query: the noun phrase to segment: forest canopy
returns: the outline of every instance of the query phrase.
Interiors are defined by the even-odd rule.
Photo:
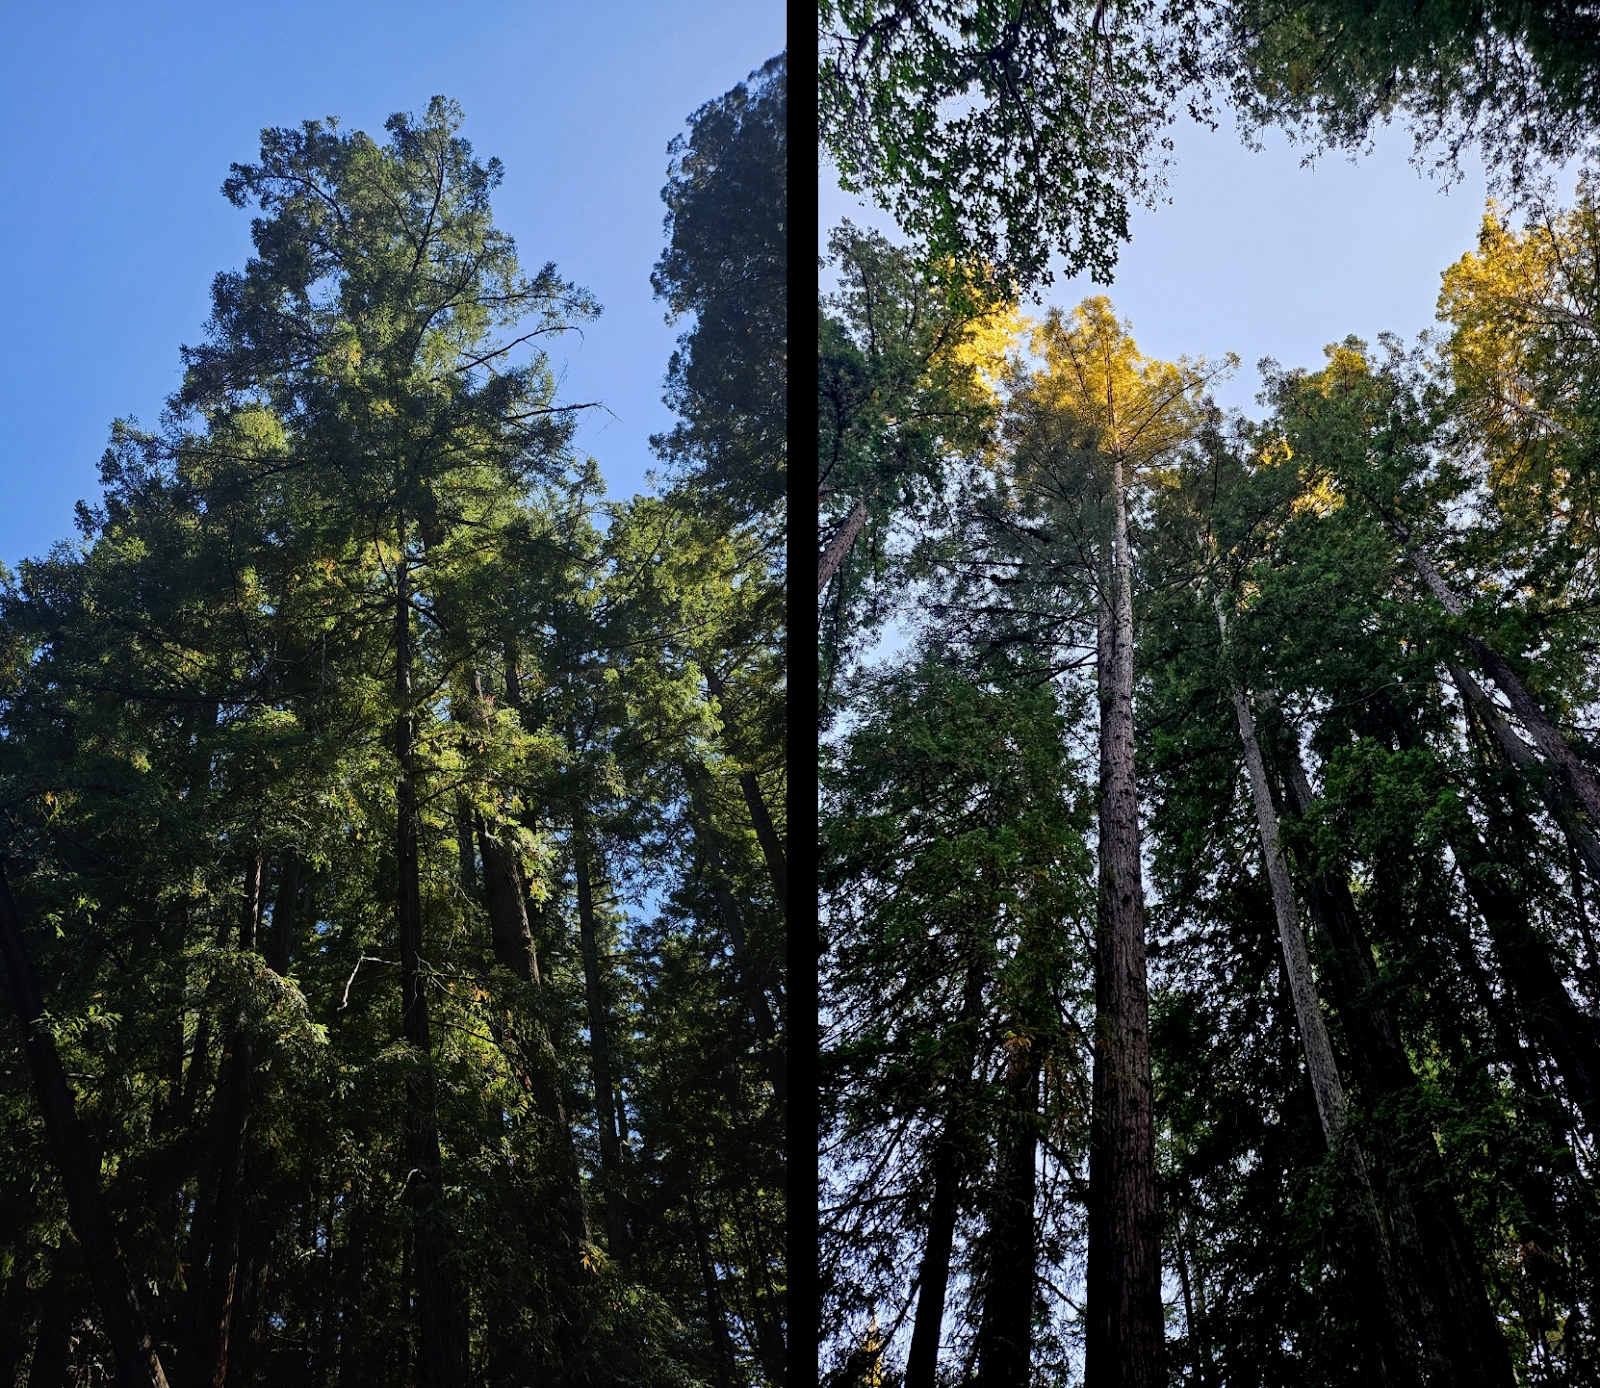
[[[156,429],[118,420],[101,465],[101,498],[78,506],[79,536],[3,575],[0,600],[0,949],[8,989],[0,1053],[0,1383],[242,1388],[246,1385],[781,1385],[788,1371],[785,1206],[787,832],[782,518],[786,355],[786,63],[782,54],[696,112],[668,152],[665,245],[652,282],[684,333],[665,380],[680,425],[656,444],[667,471],[654,493],[606,501],[601,465],[574,446],[580,403],[562,397],[556,345],[602,309],[552,263],[524,262],[492,210],[505,169],[473,153],[459,106],[442,97],[372,136],[328,120],[263,131],[258,159],[232,165],[222,192],[251,218],[252,257],[212,281],[211,316]]]
[[[1223,411],[1213,389],[1236,362],[1150,358],[1108,297],[1023,316],[1052,249],[1082,270],[1071,236],[1121,234],[1083,189],[1111,190],[1151,129],[1093,124],[1084,105],[1034,103],[1029,82],[1108,31],[1200,9],[1023,5],[823,5],[823,55],[855,186],[877,188],[906,233],[898,243],[843,223],[829,241],[831,288],[819,301],[819,659],[822,1057],[819,1190],[825,1382],[836,1385],[1584,1385],[1600,1376],[1600,591],[1597,580],[1600,187],[1586,173],[1571,196],[1488,206],[1475,249],[1442,270],[1437,326],[1417,340],[1342,338],[1315,364],[1262,363],[1258,411]],[[1342,141],[1390,110],[1437,116],[1460,150],[1521,91],[1550,139],[1531,153],[1565,158],[1596,129],[1585,48],[1551,37],[1569,18],[1525,8],[1284,6],[1204,10],[1250,23],[1252,93]],[[1126,162],[1052,150],[1089,170],[1053,202],[1012,119],[1034,114],[1031,137],[1065,140],[1070,115]],[[1516,53],[1524,88],[1470,89],[1476,67]],[[901,108],[948,77],[970,101]],[[986,190],[969,201],[948,157]]]

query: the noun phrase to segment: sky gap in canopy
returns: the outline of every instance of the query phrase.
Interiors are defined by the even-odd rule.
[[[395,110],[422,111],[434,93],[460,101],[476,154],[503,160],[506,178],[494,198],[496,222],[515,237],[526,268],[554,259],[562,275],[593,291],[605,309],[600,319],[553,348],[567,402],[602,400],[608,411],[588,411],[576,445],[597,457],[613,497],[646,489],[650,435],[671,425],[660,387],[676,335],[650,291],[649,272],[662,247],[667,144],[701,103],[719,96],[785,46],[785,10],[771,0],[679,0],[657,3],[364,3],[292,0],[272,5],[99,3],[0,6],[0,189],[0,561],[10,566],[73,534],[73,502],[98,497],[97,466],[113,417],[132,415],[152,426],[180,376],[179,345],[200,340],[214,274],[241,266],[249,252],[249,214],[228,205],[219,190],[230,164],[257,158],[260,128],[331,116],[383,139],[382,122]]]
[[[1172,132],[1175,146],[1165,199],[1152,208],[1135,207],[1112,284],[1098,287],[1086,276],[1057,282],[1042,292],[1045,303],[1070,307],[1091,294],[1105,293],[1131,324],[1141,350],[1161,359],[1238,352],[1241,369],[1215,390],[1220,404],[1258,417],[1259,359],[1272,356],[1285,366],[1321,369],[1324,346],[1353,333],[1374,342],[1380,332],[1395,332],[1407,343],[1432,326],[1442,271],[1475,246],[1486,198],[1483,166],[1474,154],[1463,160],[1464,180],[1454,186],[1424,174],[1410,163],[1411,136],[1401,128],[1381,129],[1372,150],[1355,160],[1332,153],[1303,168],[1303,150],[1275,130],[1266,132],[1260,152],[1245,148],[1226,118],[1215,132],[1183,120]],[[835,172],[824,164],[820,180],[820,233],[823,237],[845,217],[900,240],[888,215],[840,191]],[[1568,172],[1556,179],[1557,205],[1570,202],[1576,174]]]

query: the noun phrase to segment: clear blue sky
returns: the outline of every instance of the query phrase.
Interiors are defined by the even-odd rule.
[[[1113,284],[1060,280],[1045,294],[1045,303],[1070,306],[1092,293],[1105,293],[1132,325],[1141,350],[1160,357],[1238,354],[1242,368],[1217,394],[1223,405],[1259,415],[1253,399],[1260,387],[1257,360],[1270,355],[1286,366],[1321,367],[1323,346],[1353,333],[1372,341],[1386,329],[1409,340],[1433,325],[1441,271],[1474,246],[1486,202],[1482,167],[1473,163],[1464,182],[1447,189],[1409,165],[1410,136],[1397,128],[1381,132],[1373,152],[1354,162],[1336,154],[1302,169],[1301,152],[1274,133],[1261,153],[1249,151],[1227,127],[1215,133],[1186,123],[1175,130],[1176,157],[1167,191],[1171,201],[1136,212]],[[890,220],[841,193],[827,168],[823,170],[820,213],[823,232],[844,217],[890,232]]]
[[[785,12],[778,0],[675,0],[665,3],[553,0],[356,3],[351,0],[280,0],[280,4],[60,2],[0,5],[0,188],[0,560],[10,565],[72,534],[73,502],[97,496],[97,467],[113,417],[133,415],[152,425],[179,378],[178,345],[200,339],[212,276],[249,255],[249,212],[232,208],[218,191],[230,164],[256,158],[261,128],[331,115],[383,138],[382,121],[395,110],[421,111],[435,93],[459,100],[476,153],[505,163],[496,216],[532,268],[552,259],[566,276],[594,291],[605,309],[581,344],[565,339],[566,399],[603,399],[613,413],[586,422],[579,444],[599,460],[613,497],[645,489],[649,436],[671,422],[659,393],[677,328],[668,328],[647,279],[661,247],[667,143],[699,104],[720,95],[785,46]]]

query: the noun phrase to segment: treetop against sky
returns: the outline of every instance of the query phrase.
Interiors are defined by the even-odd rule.
[[[131,415],[152,426],[182,374],[178,346],[201,339],[214,274],[241,266],[249,252],[249,220],[219,193],[230,164],[255,157],[261,129],[338,115],[344,127],[378,133],[393,111],[422,112],[436,93],[460,102],[475,151],[506,166],[494,213],[530,266],[554,260],[563,276],[593,292],[604,312],[562,341],[554,355],[564,399],[603,402],[584,416],[576,446],[596,455],[613,496],[640,491],[654,462],[647,440],[674,420],[661,398],[666,363],[682,325],[669,326],[649,284],[650,268],[661,251],[668,142],[707,97],[728,90],[785,45],[782,8],[711,0],[599,7],[482,3],[453,8],[291,1],[267,12],[177,3],[136,9],[95,2],[64,11],[10,6],[0,16],[0,108],[12,133],[0,169],[14,197],[0,216],[0,283],[9,309],[0,325],[0,482],[0,561],[12,565],[72,533],[73,502],[97,495],[97,465],[114,418]]]

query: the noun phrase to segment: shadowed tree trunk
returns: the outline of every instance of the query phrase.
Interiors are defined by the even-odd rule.
[[[11,996],[20,1020],[25,1049],[52,1156],[66,1193],[70,1226],[84,1257],[89,1280],[98,1301],[123,1388],[166,1388],[167,1382],[121,1256],[100,1183],[100,1162],[78,1116],[52,1034],[43,1023],[44,1009],[14,901],[0,859],[0,947]]]
[[[1308,1073],[1327,1147],[1354,1184],[1361,1255],[1376,1276],[1357,1275],[1376,1378],[1382,1384],[1420,1385],[1416,1331],[1376,1197],[1368,1158],[1357,1140],[1345,1130],[1347,1103],[1312,971],[1287,862],[1281,844],[1277,817],[1249,698],[1234,676],[1228,645],[1228,627],[1220,594],[1212,594],[1257,826],[1272,897],[1285,975],[1290,989]]]
[[[1165,1388],[1163,1315],[1160,1291],[1160,1222],[1156,1188],[1145,927],[1134,753],[1133,694],[1133,621],[1126,493],[1121,459],[1112,458],[1113,563],[1102,577],[1097,644],[1097,678],[1100,721],[1099,826],[1099,877],[1096,943],[1096,1024],[1091,1132],[1085,1379],[1094,1388]]]
[[[1380,1123],[1373,1130],[1380,1147],[1382,1181],[1399,1261],[1419,1309],[1417,1317],[1429,1355],[1463,1388],[1509,1388],[1513,1381],[1509,1353],[1483,1286],[1477,1254],[1449,1188],[1443,1164],[1432,1131],[1414,1135]],[[1319,868],[1303,845],[1296,843],[1306,898],[1329,968],[1326,979],[1359,1082],[1372,1108],[1386,1097],[1410,1094],[1417,1080],[1391,1012],[1380,1000],[1372,952],[1345,878]],[[1295,730],[1290,726],[1281,742],[1282,787],[1288,812],[1299,820],[1310,814],[1315,798],[1299,754]]]
[[[574,861],[576,879],[581,948],[584,964],[590,1040],[590,1057],[595,1096],[602,1170],[606,1183],[606,1211],[607,1233],[612,1256],[625,1263],[628,1256],[627,1220],[621,1189],[622,1161],[616,1110],[609,1013],[605,997],[594,914],[589,850],[584,840],[587,828],[579,826]]]
[[[741,771],[739,778],[740,787],[765,860],[780,913],[787,917],[786,857],[782,843],[776,831],[755,773],[749,769]],[[708,691],[719,701],[725,726],[734,723],[733,710],[729,707],[726,686],[710,662],[702,660],[701,665],[706,677]]]
[[[464,1388],[468,1378],[466,1296],[449,1254],[450,1230],[444,1205],[443,1176],[431,1066],[431,1028],[423,973],[419,838],[414,741],[409,573],[405,557],[407,533],[403,518],[398,522],[399,548],[395,621],[397,715],[394,742],[399,769],[396,791],[397,920],[401,962],[403,1035],[413,1053],[413,1070],[406,1083],[406,1181],[415,1232],[420,1388]]]
[[[707,1318],[712,1334],[712,1346],[717,1375],[718,1388],[732,1388],[743,1379],[737,1370],[733,1346],[715,1264],[692,1190],[686,1198],[691,1234],[695,1247],[707,1308]]]
[[[196,1212],[197,1248],[205,1251],[205,1267],[192,1270],[194,1307],[190,1344],[182,1376],[191,1388],[225,1388],[238,1297],[246,1151],[254,1055],[247,1031],[247,1020],[242,1009],[229,1023],[214,1103],[216,1130],[211,1166],[212,1196],[207,1210]],[[264,890],[264,863],[258,855],[250,860],[245,873],[244,906],[238,933],[238,949],[243,955],[256,951]]]
[[[1009,1388],[1030,1383],[1037,1254],[1035,1203],[1036,1198],[1040,1056],[1025,1037],[1008,1055],[1007,1097],[995,1181],[989,1202],[989,1227],[984,1241],[983,1302],[977,1341],[977,1382],[980,1388]]]
[[[986,965],[976,958],[968,966],[957,1024],[968,1031],[948,1078],[945,1125],[935,1146],[932,1163],[933,1190],[918,1281],[917,1308],[907,1362],[905,1388],[933,1388],[937,1378],[937,1359],[941,1338],[956,1223],[962,1187],[962,1110],[969,1104],[976,1050],[975,1020],[980,1014],[989,977]]]
[[[496,961],[533,990],[537,1014],[531,1019],[532,1044],[523,1048],[535,1104],[553,1128],[563,1219],[575,1258],[591,1237],[578,1160],[561,1092],[558,1060],[542,1009],[542,985],[536,947],[527,915],[526,894],[515,856],[505,845],[489,835],[480,819],[474,828],[483,866],[483,884]]]

